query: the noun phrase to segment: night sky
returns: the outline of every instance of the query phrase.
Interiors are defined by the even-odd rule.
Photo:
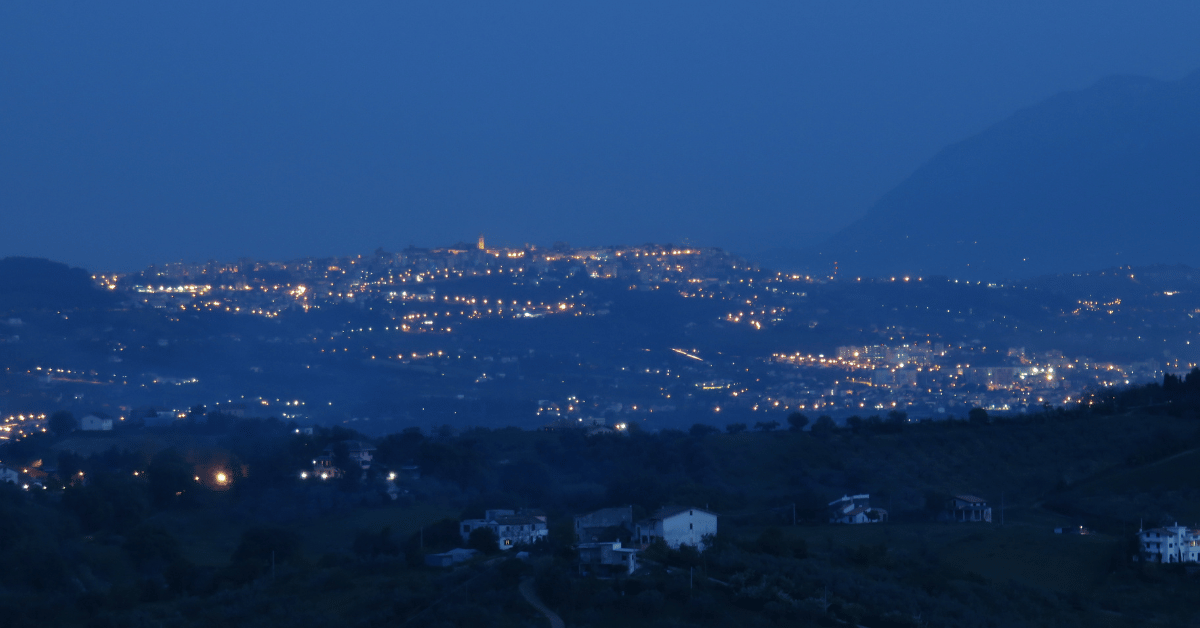
[[[1200,67],[1200,2],[1013,1],[998,3],[805,1],[763,2],[412,2],[59,2],[14,0],[0,4],[0,254],[47,257],[96,270],[129,270],[158,262],[355,254],[472,240],[482,231],[496,244],[631,244],[653,241],[718,246],[748,255],[811,245],[865,213],[871,203],[941,149],[1057,92],[1082,88],[1111,73],[1176,79]]]

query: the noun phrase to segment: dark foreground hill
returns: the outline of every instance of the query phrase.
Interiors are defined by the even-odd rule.
[[[697,423],[691,430],[588,435],[581,430],[407,430],[378,439],[369,473],[326,481],[299,475],[328,445],[369,438],[341,427],[301,433],[295,424],[212,413],[165,427],[60,435],[49,433],[0,445],[0,457],[15,468],[30,469],[40,460],[45,490],[0,482],[0,608],[8,626],[320,627],[328,625],[519,628],[545,622],[520,596],[517,583],[530,579],[541,599],[570,625],[603,628],[787,626],[1120,628],[1199,625],[1200,591],[1186,568],[1137,560],[1136,527],[1196,520],[1200,378],[1199,371],[1098,397],[1084,410],[1052,410],[1015,419],[907,423],[902,417],[854,422],[842,429],[818,418],[809,430],[729,431]],[[703,553],[652,544],[639,554],[637,572],[610,574],[579,564],[573,515],[601,507],[629,506],[636,520],[666,504],[702,506],[719,514],[719,530]],[[501,551],[494,537],[472,535],[464,544],[483,554],[453,567],[429,567],[425,555],[464,545],[458,519],[480,517],[486,508],[538,508],[548,515],[548,541],[528,548],[528,562]],[[829,525],[825,504],[842,494],[870,493],[871,506],[889,511],[888,521],[865,525]],[[968,492],[992,504],[992,523],[939,522],[947,497]],[[1093,534],[1073,536],[1053,533],[1083,525]],[[397,499],[389,499],[384,478],[394,478]],[[607,531],[632,543],[626,531]]]
[[[49,309],[62,310],[112,305],[120,299],[97,288],[88,272],[79,268],[73,268],[61,263],[39,258],[7,257],[0,260],[0,314],[32,309]]]
[[[1200,251],[1192,243],[1200,221],[1200,71],[1174,83],[1135,77],[1111,77],[1081,91],[1062,94],[1022,111],[974,137],[948,147],[876,203],[866,216],[828,240],[815,257],[814,265],[825,269],[837,262],[841,272],[854,276],[921,275],[941,274],[982,280],[1011,279],[1121,265],[1200,263]]]

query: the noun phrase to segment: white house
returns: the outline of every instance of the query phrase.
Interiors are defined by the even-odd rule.
[[[1139,530],[1138,535],[1141,550],[1147,561],[1166,563],[1191,562],[1200,562],[1200,530],[1188,528],[1177,524],[1170,526],[1145,530]]]
[[[861,524],[887,521],[887,510],[869,507],[869,494],[860,494],[852,496],[845,496],[828,504],[830,511],[830,523]]]
[[[609,542],[581,543],[577,547],[581,569],[588,567],[624,572],[626,575],[631,574],[637,569],[636,549],[623,547],[620,541]]]
[[[524,511],[517,513],[512,510],[486,510],[484,519],[471,519],[460,521],[460,533],[464,542],[468,542],[471,532],[479,528],[489,528],[495,533],[500,550],[508,550],[519,544],[533,544],[546,540],[549,534],[545,516],[538,513]]]
[[[81,419],[80,426],[82,431],[111,431],[113,428],[113,420],[108,417],[96,414],[89,414]]]
[[[19,474],[16,470],[0,464],[0,482],[8,482],[13,484],[17,484],[19,479]]]
[[[692,545],[701,551],[705,549],[703,537],[717,534],[717,515],[695,507],[666,507],[648,518],[636,523],[634,533],[636,542],[646,547],[656,539],[662,538],[670,548],[677,549],[682,545]]]
[[[347,451],[348,457],[352,463],[356,463],[364,471],[369,469],[373,460],[373,453],[377,449],[368,443],[355,440],[340,441],[345,444]],[[324,454],[332,459],[337,445],[332,443],[324,449]]]

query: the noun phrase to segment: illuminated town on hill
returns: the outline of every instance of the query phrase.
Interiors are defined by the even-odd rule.
[[[1135,349],[1103,355],[1070,353],[1070,334],[1062,322],[1114,325],[1122,317],[1179,316],[1173,308],[1155,313],[1114,300],[1077,299],[1051,315],[1024,321],[1010,312],[958,305],[937,309],[947,291],[985,299],[1027,288],[919,277],[845,278],[769,271],[719,249],[666,245],[594,247],[487,247],[481,235],[477,244],[282,262],[247,260],[156,265],[138,273],[93,275],[95,283],[133,309],[166,321],[151,336],[111,337],[103,367],[42,359],[21,370],[46,392],[80,388],[81,404],[97,402],[121,417],[147,405],[163,416],[184,417],[193,405],[235,407],[252,399],[252,410],[304,420],[396,428],[397,422],[423,425],[501,421],[528,427],[564,420],[661,428],[688,424],[767,420],[796,412],[844,418],[902,413],[908,421],[964,417],[971,408],[1013,413],[1090,403],[1090,393],[1189,369],[1190,327],[1162,328],[1164,346],[1185,348],[1138,355],[1141,335],[1124,339]],[[203,360],[246,344],[264,348],[250,364],[230,364],[248,376],[231,380],[231,389],[217,389],[213,378],[226,377]],[[353,386],[399,386],[389,402],[368,402],[321,375],[334,365],[355,370]],[[506,409],[487,411],[502,398]],[[159,367],[134,366],[150,358]],[[197,323],[210,330],[195,338]],[[188,359],[185,349],[203,353]]]

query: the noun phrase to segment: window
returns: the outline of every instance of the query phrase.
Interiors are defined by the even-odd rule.
[[[689,530],[692,530],[693,528],[693,524],[691,523],[689,523]]]
[[[512,545],[512,541],[509,539],[505,539],[504,541],[504,545],[506,546],[510,546]]]

